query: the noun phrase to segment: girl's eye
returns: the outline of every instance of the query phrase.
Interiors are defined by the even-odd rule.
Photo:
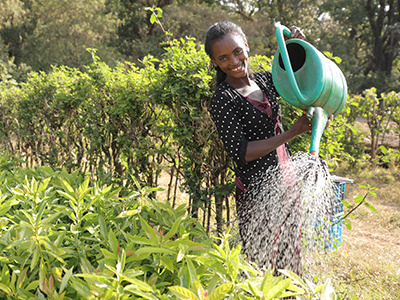
[[[236,52],[236,54],[240,54],[244,51],[241,49],[237,49]]]

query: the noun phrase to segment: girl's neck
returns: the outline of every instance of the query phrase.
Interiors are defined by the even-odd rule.
[[[250,76],[246,76],[241,78],[240,79],[228,77],[225,80],[226,82],[233,87],[238,90],[241,89],[248,87],[250,87],[252,84],[252,80],[248,77]]]
[[[250,79],[249,80],[248,84],[246,81],[240,82],[235,81],[233,84],[227,80],[225,81],[231,86],[236,89],[236,91],[240,93],[243,97],[247,97],[251,99],[263,102],[264,98],[263,93],[260,88],[255,81],[254,81]]]

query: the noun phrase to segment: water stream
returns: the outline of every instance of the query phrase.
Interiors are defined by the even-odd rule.
[[[307,153],[298,153],[292,157],[290,162],[286,163],[281,167],[271,169],[257,182],[248,187],[249,196],[238,211],[238,218],[241,225],[241,236],[244,253],[261,267],[290,270],[300,275],[303,274],[304,264],[316,250],[326,251],[330,246],[331,241],[330,232],[335,203],[335,197],[334,193],[336,186],[332,179],[325,162]]]

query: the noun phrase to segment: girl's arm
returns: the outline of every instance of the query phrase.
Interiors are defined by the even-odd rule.
[[[268,154],[283,144],[290,141],[299,135],[305,132],[311,131],[311,122],[305,112],[294,124],[291,129],[280,134],[267,139],[262,140],[250,141],[248,142],[245,157],[246,162],[250,162]]]

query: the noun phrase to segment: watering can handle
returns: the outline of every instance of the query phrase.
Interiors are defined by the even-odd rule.
[[[290,84],[293,90],[293,91],[300,102],[304,103],[306,102],[306,98],[304,96],[300,91],[294,75],[294,74],[290,61],[283,34],[286,34],[289,38],[291,34],[291,31],[286,27],[282,25],[278,25],[276,29],[276,36],[281,55]]]

